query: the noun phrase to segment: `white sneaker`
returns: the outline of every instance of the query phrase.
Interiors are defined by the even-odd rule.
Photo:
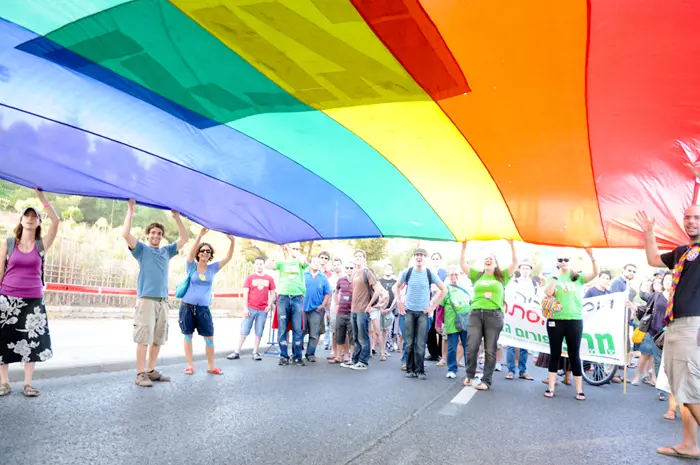
[[[341,367],[348,368],[353,368],[354,364],[353,366],[352,362],[344,362],[340,364]]]
[[[361,362],[358,362],[358,363],[351,367],[354,370],[365,370],[369,367],[368,366]]]
[[[456,374],[453,372],[449,372],[446,374],[446,378],[450,379],[454,379],[456,378]]]
[[[499,372],[502,371],[502,367],[501,363],[496,363],[495,367],[495,371]]]

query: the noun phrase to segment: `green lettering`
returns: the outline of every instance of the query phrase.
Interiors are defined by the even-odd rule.
[[[615,353],[615,347],[612,336],[608,333],[609,334],[597,334],[595,335],[598,347],[598,354],[606,354],[611,355]],[[607,341],[607,347],[605,346]]]
[[[585,340],[587,344],[588,350],[589,353],[593,354],[597,353],[594,345],[592,336],[587,333],[583,333],[582,336],[582,340]]]

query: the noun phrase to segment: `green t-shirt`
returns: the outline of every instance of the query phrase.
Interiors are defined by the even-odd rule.
[[[279,281],[277,286],[279,295],[294,296],[305,294],[304,270],[309,266],[306,264],[302,265],[300,261],[296,259],[289,260],[275,261],[275,269],[279,271]]]
[[[559,320],[582,320],[582,301],[584,293],[585,282],[583,274],[579,274],[578,278],[575,282],[571,280],[571,274],[559,275],[557,282],[554,296],[561,305],[562,310],[553,314],[552,319]]]
[[[447,334],[458,333],[455,322],[455,313],[467,313],[471,310],[469,305],[470,297],[462,288],[451,285],[447,285],[448,294],[443,299],[441,304],[444,308],[444,327]]]
[[[469,277],[473,284],[474,288],[474,296],[471,306],[472,309],[497,310],[505,311],[505,303],[504,299],[505,293],[505,287],[509,282],[511,278],[507,269],[502,271],[504,279],[502,283],[492,274],[484,274],[478,277],[481,272],[471,267]]]

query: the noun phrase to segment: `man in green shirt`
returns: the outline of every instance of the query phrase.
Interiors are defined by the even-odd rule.
[[[305,366],[302,356],[303,334],[302,328],[303,308],[303,300],[305,292],[304,271],[307,267],[306,259],[302,253],[300,244],[296,242],[283,246],[284,260],[267,259],[266,268],[279,271],[279,275],[277,287],[278,291],[278,340],[280,347],[280,355],[279,366],[289,365],[288,340],[288,326],[291,321],[293,348],[293,363],[300,366]]]

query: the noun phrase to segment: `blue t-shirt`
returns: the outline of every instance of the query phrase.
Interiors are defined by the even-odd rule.
[[[134,250],[129,249],[133,257],[137,260],[140,265],[137,282],[137,297],[168,298],[168,283],[169,261],[171,258],[177,255],[177,244],[176,242],[164,247],[152,247],[148,246],[139,240]]]
[[[430,303],[430,288],[427,271],[425,267],[421,272],[413,268],[408,284],[406,295],[405,306],[407,311],[422,312]],[[405,283],[408,269],[401,272],[399,283]],[[435,284],[443,282],[433,271],[431,274]]]
[[[584,296],[584,298],[589,298],[596,297],[609,294],[611,292],[606,289],[605,290],[601,290],[594,286],[594,287],[589,288],[586,292]]]
[[[329,282],[325,274],[321,271],[318,272],[315,278],[312,276],[310,271],[305,271],[304,276],[305,286],[306,290],[304,300],[304,311],[309,312],[314,310],[322,304],[325,296],[332,293]]]
[[[200,273],[196,270],[192,273],[187,291],[181,300],[189,305],[205,306],[209,306],[211,302],[211,294],[213,281],[215,274],[220,270],[219,261],[208,265],[205,273]],[[188,262],[186,268],[188,274],[197,267],[196,262]]]

